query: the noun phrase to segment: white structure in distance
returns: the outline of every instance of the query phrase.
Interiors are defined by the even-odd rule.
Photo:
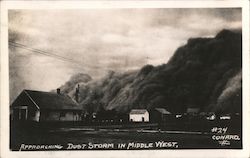
[[[129,118],[130,122],[149,122],[149,112],[145,109],[132,109],[129,114]]]

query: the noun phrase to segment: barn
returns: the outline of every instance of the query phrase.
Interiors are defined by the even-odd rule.
[[[154,111],[153,109],[151,113],[152,117],[151,117],[153,120],[153,122],[163,123],[168,121],[172,115],[171,114],[171,113],[164,108],[155,108]]]
[[[81,117],[82,109],[78,104],[78,103],[74,101],[68,96],[60,93],[60,89],[58,89],[57,92],[48,92],[29,90],[23,90],[19,95],[14,101],[11,106],[11,119],[14,120],[19,120],[26,121],[26,120],[39,122],[46,121],[77,121],[81,120]]]
[[[130,122],[149,122],[149,112],[145,109],[132,109],[129,114],[129,118]]]

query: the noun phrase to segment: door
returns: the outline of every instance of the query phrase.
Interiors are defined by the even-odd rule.
[[[25,109],[20,109],[20,114],[19,112],[20,116],[20,120],[26,120],[27,118],[26,119],[27,114],[27,110]]]

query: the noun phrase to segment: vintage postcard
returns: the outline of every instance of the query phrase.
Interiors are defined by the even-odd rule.
[[[2,1],[1,6],[1,146],[2,157],[57,157],[61,156],[76,157],[83,155],[90,157],[146,157],[163,157],[167,156],[172,157],[249,157],[249,135],[249,126],[247,122],[249,111],[249,5],[248,1],[206,1],[202,4],[198,1],[179,1],[175,3],[171,1],[92,1],[83,1],[79,2],[59,1],[50,2],[42,1]]]

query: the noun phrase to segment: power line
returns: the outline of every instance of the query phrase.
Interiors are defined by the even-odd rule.
[[[21,48],[27,50],[32,51],[32,52],[44,55],[55,58],[65,61],[77,63],[79,62],[72,59],[67,58],[53,53],[51,53],[37,49],[29,47],[25,45],[18,43],[9,41],[9,44],[13,46]]]
[[[81,67],[82,68],[87,66],[88,68],[99,68],[96,66],[88,66],[86,64],[84,65],[78,61],[62,56],[52,53],[37,49],[29,47],[29,46],[15,42],[11,41],[9,41],[9,44],[12,46],[24,49],[30,51],[34,53],[36,53],[50,57],[63,61],[69,62]]]

